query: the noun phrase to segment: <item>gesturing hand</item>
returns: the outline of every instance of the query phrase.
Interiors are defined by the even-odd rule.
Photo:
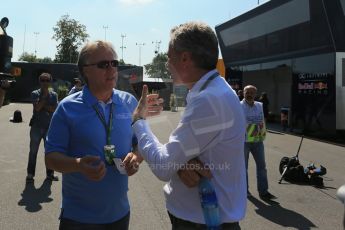
[[[138,105],[133,114],[133,121],[138,119],[141,118],[145,119],[147,117],[158,115],[160,114],[163,109],[163,105],[162,105],[164,101],[162,98],[157,98],[160,96],[157,94],[148,94],[148,89],[147,85],[143,85],[141,98],[140,99],[138,103]]]
[[[100,161],[100,157],[98,156],[91,156],[87,155],[87,156],[80,158],[78,158],[78,163],[79,171],[87,177],[88,179],[96,181],[100,181],[104,177],[106,172],[106,168],[104,162],[102,161]]]
[[[140,154],[131,152],[127,154],[127,155],[123,161],[124,166],[128,176],[134,175],[139,169],[139,166],[143,159]]]

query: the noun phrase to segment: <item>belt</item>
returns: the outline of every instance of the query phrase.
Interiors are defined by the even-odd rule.
[[[184,227],[186,229],[202,230],[207,229],[207,226],[205,224],[201,224],[192,222],[175,217],[175,216],[168,212],[170,220],[173,226],[173,230],[175,226],[176,228],[180,227]],[[239,230],[241,229],[239,223],[240,222],[234,222],[230,223],[225,223],[221,224],[221,228],[219,229],[226,230]]]

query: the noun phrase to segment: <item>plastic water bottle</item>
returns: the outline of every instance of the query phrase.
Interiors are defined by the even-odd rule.
[[[199,184],[199,192],[201,204],[206,225],[209,230],[216,230],[220,229],[220,224],[221,226],[220,220],[219,209],[217,197],[214,189],[213,186],[208,179],[203,177],[200,181]]]

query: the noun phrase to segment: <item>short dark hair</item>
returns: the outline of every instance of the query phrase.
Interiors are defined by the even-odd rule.
[[[74,85],[75,84],[79,82],[80,82],[82,81],[78,78],[74,78],[73,81]]]
[[[39,75],[39,79],[43,78],[41,77],[46,77],[50,79],[51,81],[52,79],[52,77],[50,73],[44,72]]]

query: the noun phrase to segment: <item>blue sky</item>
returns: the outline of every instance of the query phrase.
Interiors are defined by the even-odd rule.
[[[134,0],[99,0],[95,1],[87,0],[32,0],[28,1],[8,0],[1,3],[1,17],[8,17],[10,22],[6,32],[14,38],[13,56],[12,61],[16,61],[22,52],[34,53],[36,48],[38,58],[49,57],[54,58],[56,51],[56,41],[52,39],[53,33],[53,28],[62,15],[69,14],[71,18],[86,26],[87,32],[90,36],[89,40],[105,39],[112,42],[120,59],[122,55],[121,48],[121,34],[126,35],[124,42],[123,57],[126,63],[139,65],[139,48],[136,44],[146,43],[141,48],[141,65],[150,63],[154,56],[155,42],[160,40],[160,51],[166,51],[169,38],[169,31],[174,26],[189,21],[194,20],[206,22],[213,28],[217,25],[225,22],[232,18],[244,13],[257,6],[258,0]],[[260,0],[261,5],[268,0]]]

